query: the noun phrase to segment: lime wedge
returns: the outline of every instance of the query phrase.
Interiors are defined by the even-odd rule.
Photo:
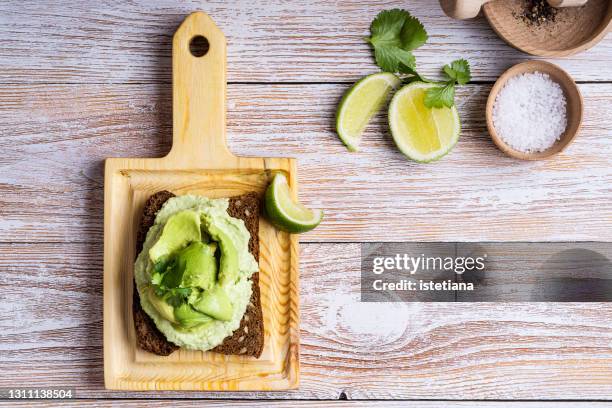
[[[384,72],[371,75],[364,77],[356,83],[346,92],[341,101],[336,116],[336,129],[340,138],[350,151],[357,151],[362,134],[366,126],[374,114],[380,110],[386,102],[391,91],[398,88],[402,81],[393,74]]]
[[[299,233],[311,230],[321,223],[323,216],[322,210],[311,210],[305,207],[301,203],[293,201],[285,175],[281,173],[277,173],[268,187],[265,194],[265,208],[268,219],[278,228],[292,233]]]
[[[461,129],[459,116],[456,107],[448,108],[427,108],[424,104],[423,100],[427,89],[439,85],[419,82],[415,82],[401,88],[393,97],[389,106],[389,122],[392,135],[399,150],[409,158],[418,162],[429,162],[439,159],[448,153],[458,141]]]

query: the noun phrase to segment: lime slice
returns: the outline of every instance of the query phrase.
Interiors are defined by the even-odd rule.
[[[285,175],[281,173],[277,173],[268,187],[265,194],[265,203],[266,215],[271,222],[280,229],[293,233],[299,233],[309,231],[316,227],[321,222],[323,215],[322,210],[311,210],[303,206],[301,203],[293,201]]]
[[[459,116],[456,107],[448,108],[427,108],[423,101],[427,89],[439,85],[419,82],[415,82],[401,88],[393,97],[389,106],[389,122],[392,135],[397,146],[402,153],[413,160],[420,162],[429,162],[439,159],[448,153],[458,141],[461,129]]]
[[[388,99],[388,95],[393,89],[397,89],[401,83],[401,79],[390,73],[383,72],[367,76],[363,78],[353,85],[344,95],[339,105],[336,117],[336,129],[340,138],[350,151],[357,151],[362,134],[366,126],[374,114],[380,110]]]

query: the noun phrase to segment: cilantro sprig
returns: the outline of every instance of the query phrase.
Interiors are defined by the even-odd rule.
[[[438,81],[428,80],[417,72],[416,61],[412,51],[421,46],[427,41],[428,37],[427,33],[420,21],[405,10],[394,9],[381,11],[370,25],[371,36],[365,39],[373,46],[374,56],[377,64],[382,70],[387,72],[403,74],[403,78],[407,83],[417,81],[433,83],[438,85],[427,90],[425,95],[424,104],[429,108],[453,107],[454,103],[455,88],[457,84],[462,85],[466,84],[471,78],[469,63],[464,59],[460,59],[443,66],[444,81]]]
[[[444,65],[443,70],[444,74],[446,77],[446,81],[441,84],[443,85],[429,89],[426,93],[424,100],[424,104],[429,108],[453,107],[454,103],[455,88],[456,84],[464,85],[469,81],[471,76],[469,64],[465,59],[454,60],[451,64]]]
[[[192,292],[191,288],[176,287],[171,283],[173,279],[167,279],[172,272],[176,265],[175,259],[170,260],[161,260],[154,265],[151,277],[151,283],[157,296],[163,297],[167,303],[174,307],[177,307],[186,302]]]
[[[424,28],[418,19],[412,16],[407,11],[398,9],[393,9],[380,12],[371,24],[370,30],[372,35],[365,39],[374,47],[375,58],[378,65],[383,71],[392,72],[398,72],[401,63],[411,68],[415,68],[416,63],[415,58],[411,51],[421,46],[426,42],[428,37]]]
[[[469,64],[467,60],[463,59],[459,59],[454,61],[450,64],[445,65],[443,68],[444,73],[446,74],[449,79],[454,80],[460,85],[464,85],[471,80],[471,73]]]

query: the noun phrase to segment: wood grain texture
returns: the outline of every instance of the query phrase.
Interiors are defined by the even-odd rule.
[[[293,195],[297,192],[296,165],[294,159],[276,158],[238,157],[228,151],[225,140],[226,60],[225,37],[209,16],[200,11],[187,16],[173,37],[173,143],[169,154],[162,158],[113,158],[105,160],[104,203],[104,378],[106,388],[118,390],[165,390],[264,391],[293,389],[299,385],[298,239],[262,220],[259,227],[260,257],[260,286],[265,331],[264,350],[260,358],[182,350],[165,357],[151,354],[138,349],[133,323],[132,310],[136,233],[145,201],[156,192],[166,189],[177,195],[195,194],[213,198],[226,197],[254,192],[262,197],[274,171],[286,173]],[[190,41],[197,36],[205,36],[210,46],[206,55],[197,58],[190,53]]]
[[[549,162],[521,163],[506,157],[494,147],[485,129],[484,106],[490,85],[505,69],[530,57],[504,44],[482,18],[464,22],[448,19],[434,0],[339,1],[301,0],[228,2],[224,0],[46,1],[0,1],[0,231],[1,313],[0,332],[0,386],[73,386],[82,398],[310,398],[501,399],[611,399],[612,311],[609,304],[419,304],[365,305],[357,302],[359,245],[340,241],[413,240],[502,240],[507,239],[612,240],[612,134],[610,129],[612,42],[610,35],[590,51],[556,62],[578,81],[599,81],[578,84],[585,98],[585,125],[572,147]],[[327,211],[322,226],[299,238],[306,243],[301,249],[301,388],[297,391],[277,393],[125,392],[104,390],[102,349],[103,161],[106,157],[161,157],[169,152],[172,140],[171,38],[182,18],[199,7],[210,13],[228,38],[228,144],[233,154],[257,156],[292,156],[299,159],[302,202]],[[428,166],[412,164],[397,152],[386,130],[385,116],[379,115],[366,133],[360,154],[348,154],[333,131],[333,117],[339,97],[358,77],[377,71],[363,38],[373,17],[383,8],[408,8],[424,22],[431,39],[415,53],[420,71],[435,77],[443,64],[461,56],[470,60],[477,83],[461,88],[458,95],[463,131],[458,147],[442,161]],[[429,407],[496,407],[496,402],[394,402],[395,406]],[[112,402],[78,401],[74,405],[145,404],[142,400]],[[327,402],[294,402],[290,405],[326,406]],[[361,402],[355,406],[388,406],[389,402]],[[581,407],[586,404],[551,402],[556,407]],[[546,403],[518,403],[509,406],[532,408]],[[264,406],[286,406],[265,400]],[[153,406],[171,401],[145,401]],[[172,405],[192,405],[184,399]]]
[[[383,3],[375,0],[328,1],[321,0],[239,1],[213,0],[204,2],[194,0],[157,0],[124,2],[113,0],[64,2],[59,0],[46,1],[42,7],[38,1],[4,0],[0,5],[0,82],[79,83],[102,83],[170,81],[171,54],[170,39],[178,24],[192,11],[200,9],[212,15],[228,38],[228,81],[233,82],[275,82],[332,81],[353,82],[363,75],[375,72],[370,49],[362,38],[369,34],[369,23],[382,8],[406,8],[422,20],[430,36],[427,44],[416,51],[419,70],[427,76],[437,76],[443,64],[460,57],[471,60],[474,80],[491,81],[512,65],[529,57],[505,44],[494,32],[483,17],[468,21],[459,21],[446,17],[436,0],[388,0]],[[612,63],[612,38],[608,37],[590,51],[564,59],[552,60],[580,81],[609,79],[605,75]]]
[[[323,408],[331,406],[357,408],[491,408],[600,408],[609,407],[609,403],[605,402],[514,402],[460,401],[292,401],[291,407]],[[118,406],[125,407],[140,407],[145,406],[153,408],[165,407],[171,404],[176,408],[209,406],[218,408],[231,407],[259,407],[282,408],[287,407],[287,402],[279,401],[232,401],[212,400],[200,401],[170,400],[158,401],[147,399],[143,400],[124,400],[108,401],[100,400],[52,401],[37,401],[36,407],[114,407]],[[32,403],[20,401],[15,402],[11,401],[11,407],[30,407]]]
[[[612,6],[608,0],[591,0],[578,7],[567,7],[559,10],[556,15],[553,24],[546,24],[542,26],[517,23],[516,15],[524,12],[524,3],[520,0],[507,0],[503,2],[490,2],[483,6],[483,12],[490,24],[500,37],[516,48],[530,54],[549,57],[563,57],[584,51],[594,46],[608,34],[612,26]]]
[[[13,278],[0,282],[3,291],[2,314],[17,313],[20,319],[0,319],[0,370],[11,375],[0,375],[0,387],[19,386],[75,387],[79,397],[242,398],[308,398],[337,399],[343,391],[351,399],[375,398],[504,399],[609,399],[612,385],[612,304],[451,304],[367,304],[359,302],[359,244],[303,244],[301,254],[301,381],[300,390],[280,393],[116,392],[104,390],[102,367],[102,244],[93,242],[85,244],[0,244],[0,269]]]
[[[249,156],[286,156],[298,158],[300,165],[301,200],[311,207],[324,209],[327,217],[317,229],[300,237],[301,241],[452,240],[612,240],[612,165],[612,131],[608,123],[612,113],[612,84],[580,84],[585,104],[584,125],[571,147],[552,160],[528,163],[511,159],[495,147],[487,133],[483,111],[490,85],[470,85],[459,89],[458,98],[463,130],[457,147],[441,161],[428,165],[417,165],[398,153],[387,131],[384,114],[377,116],[364,136],[360,153],[349,153],[335,134],[333,119],[337,102],[348,85],[321,84],[313,85],[231,85],[228,90],[228,145],[234,154]],[[171,106],[170,85],[10,85],[0,88],[0,147],[4,153],[0,159],[0,242],[83,242],[102,239],[102,160],[107,157],[161,156],[169,152],[171,141]]]

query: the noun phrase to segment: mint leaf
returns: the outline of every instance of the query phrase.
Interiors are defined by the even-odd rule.
[[[366,39],[374,48],[376,63],[383,71],[398,73],[401,63],[408,67],[415,68],[415,59],[410,51],[414,50],[424,44],[427,39],[427,34],[421,23],[407,11],[398,9],[386,10],[379,13],[370,26],[371,36]]]
[[[454,104],[454,97],[455,91],[454,80],[448,82],[443,86],[430,88],[427,91],[424,98],[424,103],[426,107],[431,108],[441,108],[446,107],[451,108]]]
[[[464,59],[460,59],[454,61],[449,64],[445,65],[443,68],[444,73],[448,76],[449,79],[456,81],[460,85],[464,85],[471,80],[471,76],[470,67],[468,62]]]

